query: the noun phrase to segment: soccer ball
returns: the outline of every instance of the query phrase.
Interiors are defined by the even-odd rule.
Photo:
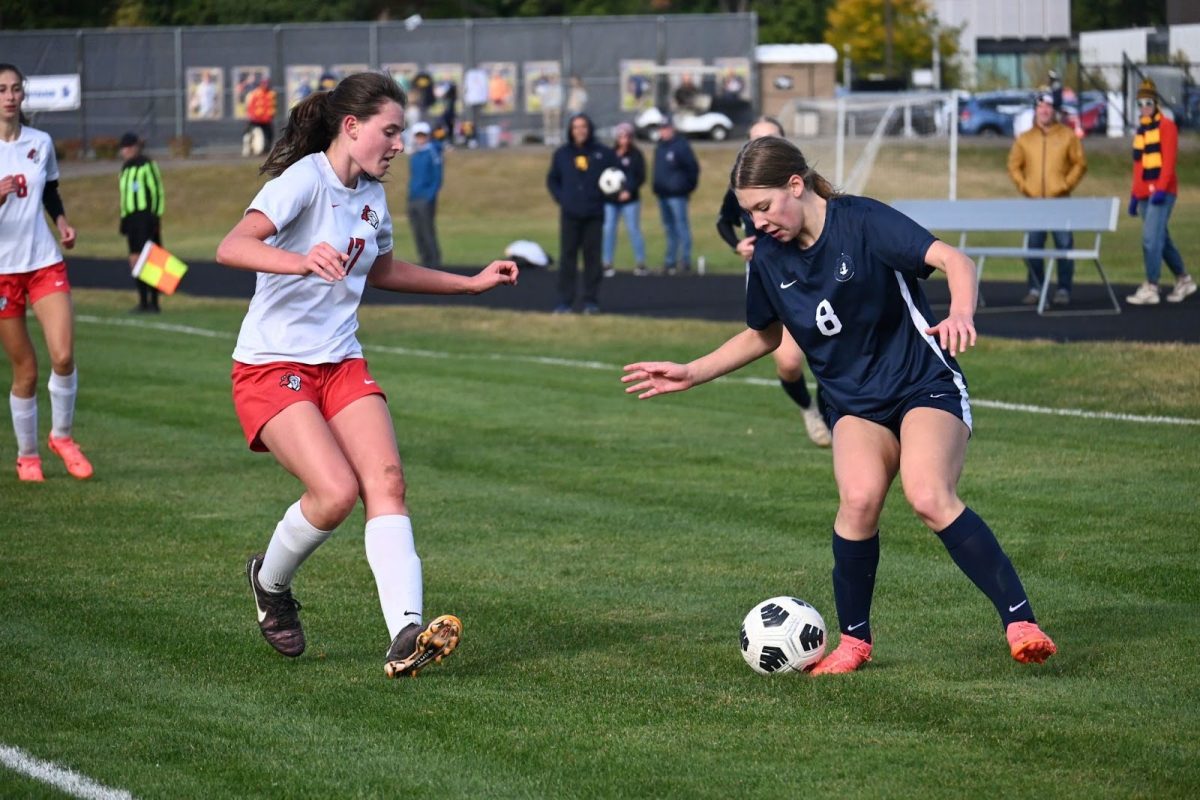
[[[614,195],[620,192],[624,185],[625,181],[625,175],[623,171],[616,167],[609,167],[602,172],[599,178],[598,184],[601,191],[606,195]]]
[[[793,597],[781,596],[762,601],[747,614],[741,627],[740,640],[741,652],[748,665],[757,673],[767,675],[782,672],[803,672],[815,665],[824,654],[826,639],[825,623],[817,610],[805,601]]]

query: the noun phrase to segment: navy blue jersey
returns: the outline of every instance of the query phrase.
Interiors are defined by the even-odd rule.
[[[971,423],[965,381],[954,359],[924,330],[936,322],[917,280],[926,278],[934,269],[925,264],[925,256],[937,237],[895,209],[869,198],[845,196],[828,201],[824,227],[817,241],[803,250],[795,241],[783,243],[759,232],[747,280],[747,324],[760,331],[781,320],[801,347],[829,405],[844,414],[876,421],[887,419],[919,392],[951,386],[960,393],[965,422]]]

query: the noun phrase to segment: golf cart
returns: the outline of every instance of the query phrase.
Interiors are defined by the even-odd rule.
[[[669,93],[669,98],[664,98],[661,85],[656,93],[660,99],[668,99],[673,123],[676,130],[684,136],[706,138],[721,142],[727,139],[734,126],[732,119],[725,112],[713,110],[713,95],[703,90],[702,85],[706,76],[718,77],[725,71],[721,68],[692,65],[656,66],[645,71],[645,75],[656,81],[670,77],[679,79]],[[659,140],[659,130],[667,121],[667,117],[658,106],[652,105],[639,113],[634,121],[636,133],[640,138],[652,141]]]
[[[672,115],[676,131],[689,137],[709,138],[715,141],[725,141],[733,127],[733,121],[724,113],[708,111],[701,113],[681,110]],[[656,142],[659,138],[659,130],[666,121],[665,115],[656,107],[650,107],[638,115],[634,123],[637,134],[640,138]]]

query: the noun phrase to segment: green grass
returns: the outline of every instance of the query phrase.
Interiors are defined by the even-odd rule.
[[[438,225],[445,263],[459,265],[483,264],[502,255],[505,245],[516,239],[534,239],[556,255],[558,248],[558,211],[544,185],[549,153],[543,148],[525,147],[500,151],[454,150],[446,155],[446,184],[439,201]],[[213,260],[217,243],[236,221],[265,179],[257,175],[257,161],[170,161],[162,164],[167,194],[164,243],[183,259]],[[62,192],[72,221],[79,230],[78,255],[121,258],[127,245],[117,233],[116,173],[120,170],[114,161],[111,173],[95,171],[103,165],[65,165]],[[946,146],[888,141],[878,158],[864,193],[883,199],[946,196]],[[704,255],[710,271],[731,273],[744,271],[743,263],[717,236],[715,222],[738,144],[699,144],[695,147],[702,166],[701,184],[690,203],[695,256]],[[1010,197],[1016,194],[1006,172],[1007,143],[964,139],[960,151],[958,197]],[[1130,174],[1128,141],[1088,139],[1089,171],[1075,195],[1128,197]],[[1133,285],[1143,280],[1140,220],[1122,215],[1117,232],[1105,235],[1101,251],[1111,281]],[[1200,250],[1200,183],[1185,172],[1181,177],[1181,195],[1172,217],[1171,234],[1186,260]],[[403,211],[407,179],[407,160],[401,157],[387,183],[389,202],[395,220],[397,253],[415,259],[415,250]],[[655,198],[647,187],[643,199],[642,223],[651,268],[661,265],[665,243]],[[815,168],[832,178],[835,165],[831,146],[801,142]],[[1022,262],[990,259],[985,278],[1022,280],[1026,272]],[[635,266],[624,230],[618,234],[617,267],[627,270]],[[1090,263],[1077,265],[1078,280],[1087,283],[1099,281]],[[1189,138],[1181,145],[1181,165],[1196,156],[1197,142]],[[978,244],[1019,243],[1020,236],[978,238]],[[858,153],[851,147],[846,172]],[[652,162],[653,148],[645,147],[645,154]]]
[[[645,357],[688,358],[720,342],[737,327],[715,323],[388,307],[364,307],[362,336],[373,372],[390,395],[426,581],[426,612],[461,614],[466,626],[462,648],[415,681],[387,682],[380,662],[388,641],[363,551],[361,510],[354,514],[297,577],[310,651],[294,662],[273,654],[257,632],[242,569],[301,489],[270,457],[246,451],[229,401],[229,358],[244,303],[175,297],[161,320],[129,319],[126,292],[76,292],[81,390],[76,433],[97,466],[94,480],[78,484],[48,455],[46,484],[19,485],[11,468],[0,470],[4,541],[0,570],[0,741],[142,797],[458,797],[981,797],[1195,797],[1200,790],[1200,626],[1194,514],[1200,426],[1028,414],[980,405],[961,493],[996,529],[1061,653],[1041,668],[1011,662],[993,611],[894,491],[881,520],[884,540],[875,611],[876,660],[860,674],[828,679],[758,677],[743,664],[735,643],[741,616],[761,598],[787,592],[809,599],[834,623],[828,539],[836,502],[828,453],[807,445],[799,418],[771,381],[770,360],[687,394],[640,403],[622,394],[618,366]],[[1186,345],[1071,344],[986,340],[962,358],[975,399],[1200,420],[1200,348]],[[24,776],[0,770],[0,796],[56,796]]]

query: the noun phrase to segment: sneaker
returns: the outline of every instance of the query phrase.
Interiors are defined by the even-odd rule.
[[[814,404],[802,412],[808,437],[816,447],[827,448],[832,444],[831,432],[821,414]]]
[[[423,628],[420,624],[410,624],[400,631],[393,640],[385,656],[385,671],[388,678],[408,676],[416,677],[421,669],[431,662],[438,663],[457,647],[462,633],[462,622],[454,615],[441,615]]]
[[[552,314],[568,314],[572,312],[572,307],[567,304],[558,304],[553,310]]]
[[[1057,651],[1056,645],[1034,622],[1018,621],[1007,625],[1006,634],[1012,656],[1017,661],[1023,663],[1042,663]]]
[[[585,315],[595,315],[600,313],[600,307],[595,303],[585,303],[582,312]]]
[[[1024,305],[1036,305],[1040,299],[1040,291],[1037,289],[1030,289],[1020,302]]]
[[[93,468],[78,446],[71,437],[55,437],[51,435],[48,439],[48,444],[50,451],[60,456],[63,460],[69,474],[80,480],[89,479],[93,474]]]
[[[1190,275],[1186,275],[1177,279],[1173,289],[1167,296],[1167,302],[1174,303],[1182,302],[1185,299],[1197,291],[1197,285]]]
[[[676,275],[676,269],[674,265],[669,265],[664,267],[663,274],[667,276],[672,276]]]
[[[16,466],[19,480],[29,482],[44,482],[44,477],[42,469],[40,456],[22,456],[18,457]]]
[[[640,264],[635,267],[633,274],[636,276],[641,277],[647,276],[650,274],[648,269],[644,265]]]
[[[613,278],[616,274],[616,270],[610,265],[604,265],[603,270],[603,278]]]
[[[1068,305],[1070,302],[1070,294],[1069,290],[1062,288],[1057,289],[1052,298],[1052,303],[1055,305]]]
[[[823,658],[811,671],[811,675],[834,674],[841,674],[854,671],[870,660],[872,644],[843,633],[838,646],[833,652]]]
[[[277,594],[266,592],[259,584],[258,577],[263,561],[263,554],[251,556],[247,564],[247,576],[255,602],[258,623],[263,636],[270,645],[281,654],[290,657],[297,657],[304,652],[306,645],[303,629],[298,616],[301,605],[294,598],[289,589]]]
[[[1159,289],[1157,285],[1146,282],[1143,282],[1139,287],[1135,293],[1126,297],[1126,302],[1132,305],[1152,305],[1160,303]]]

